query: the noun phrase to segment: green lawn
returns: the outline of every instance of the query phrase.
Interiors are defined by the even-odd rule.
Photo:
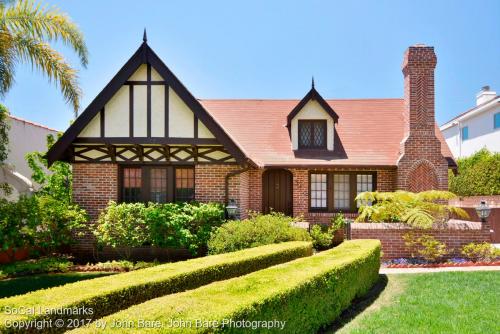
[[[500,333],[500,272],[488,271],[490,272],[447,272],[424,274],[407,274],[389,275],[386,279],[387,285],[383,290],[369,306],[362,302],[353,308],[352,312],[358,312],[351,321],[344,319],[344,325],[335,333]],[[337,328],[331,329],[326,333],[332,333],[341,325],[337,324]],[[359,310],[360,305],[366,309]]]
[[[0,298],[8,297],[26,293],[37,290],[66,284],[112,274],[113,273],[95,272],[67,272],[69,273],[48,274],[29,276],[24,276],[24,277],[0,280]]]

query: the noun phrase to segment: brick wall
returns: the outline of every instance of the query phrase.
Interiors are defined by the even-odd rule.
[[[88,223],[94,224],[101,210],[107,206],[108,202],[112,200],[116,201],[118,196],[117,192],[118,188],[118,168],[117,164],[109,163],[73,163],[72,167],[73,179],[73,201],[81,206],[88,214],[90,219]],[[94,237],[85,229],[84,235],[77,238],[77,243],[72,248],[72,252],[78,255],[83,254],[87,255],[92,253],[94,246]]]
[[[413,232],[417,237],[425,234],[434,236],[438,240],[445,243],[448,249],[454,251],[447,257],[457,256],[461,256],[460,251],[462,246],[471,242],[477,242],[490,241],[490,236],[489,225],[478,222],[458,221],[449,221],[445,227],[426,230],[418,230],[412,229],[406,225],[394,223],[361,223],[351,224],[351,239],[378,239],[382,242],[383,259],[389,259],[405,257],[410,257],[410,252],[406,250],[402,236],[409,232]]]
[[[437,138],[435,132],[436,131],[434,105],[434,71],[437,61],[433,47],[421,46],[411,46],[405,53],[402,68],[404,76],[404,94],[405,104],[403,116],[405,120],[404,138],[400,150],[401,156],[398,163],[397,188],[417,192],[432,189],[448,189],[448,164],[441,152],[441,143]]]

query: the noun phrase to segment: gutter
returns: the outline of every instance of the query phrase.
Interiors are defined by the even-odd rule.
[[[251,169],[250,167],[246,167],[244,168],[227,173],[225,177],[225,202],[227,206],[229,202],[229,179],[234,176],[238,175],[247,171]]]
[[[460,115],[449,121],[445,123],[439,127],[441,131],[442,131],[454,126],[458,122],[463,122],[463,121],[472,117],[479,113],[480,113],[490,108],[496,104],[496,103],[500,103],[500,100],[498,96],[497,97],[491,100],[468,111],[464,114]]]

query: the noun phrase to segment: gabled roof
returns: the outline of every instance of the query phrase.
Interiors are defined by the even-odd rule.
[[[244,163],[246,159],[242,151],[221,127],[204,108],[199,102],[170,70],[148,45],[144,37],[144,41],[132,56],[105,87],[88,106],[63,135],[51,148],[46,155],[50,166],[54,161],[67,159],[67,156],[72,143],[78,135],[85,127],[101,110],[110,99],[123,85],[133,73],[137,70],[140,65],[149,63],[164,79],[165,81],[189,107],[200,121],[211,131],[218,140],[238,162]]]
[[[333,109],[323,98],[317,91],[314,86],[314,81],[313,81],[311,89],[297,105],[290,112],[287,117],[287,127],[291,128],[290,127],[291,123],[293,119],[303,108],[309,101],[313,100],[317,101],[324,110],[331,116],[335,123],[337,123],[339,118],[337,114]]]
[[[258,165],[264,167],[280,166],[299,167],[365,167],[395,168],[400,154],[400,143],[404,138],[404,99],[329,99],[325,101],[331,109],[335,109],[339,117],[335,129],[334,152],[326,152],[312,156],[302,155],[298,152],[294,152],[291,145],[288,129],[283,125],[284,121],[300,100],[262,100],[246,99],[230,100],[224,99],[218,100],[204,99],[200,101],[205,108],[242,149],[247,156]],[[444,157],[453,161],[451,153],[438,127],[436,125],[436,137],[441,141],[441,150]]]

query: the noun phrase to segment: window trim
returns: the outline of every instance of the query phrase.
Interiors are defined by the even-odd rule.
[[[372,191],[377,191],[377,171],[340,171],[318,170],[313,171],[309,171],[308,176],[308,212],[313,213],[357,213],[358,211],[355,199],[357,190],[357,175],[372,175]],[[334,198],[333,179],[335,174],[348,174],[350,184],[349,188],[350,210],[334,209]],[[311,207],[311,174],[327,174],[327,208],[317,208]]]
[[[327,149],[327,141],[328,137],[327,132],[328,128],[327,124],[327,120],[323,119],[300,119],[298,120],[297,129],[297,139],[298,147],[299,149],[310,150],[323,150]],[[306,123],[317,123],[317,121],[321,123],[324,130],[323,140],[324,144],[320,146],[304,146],[301,142],[301,137],[300,135],[302,126]],[[314,127],[312,127],[311,134],[311,143],[315,142],[314,141]]]
[[[124,170],[126,168],[141,168],[141,194],[140,202],[145,203],[150,202],[150,182],[151,180],[149,171],[145,173],[145,170],[150,169],[161,168],[167,170],[167,192],[166,203],[172,203],[176,202],[175,195],[175,170],[178,168],[188,168],[193,170],[194,185],[194,193],[196,193],[196,171],[194,165],[183,165],[179,164],[173,165],[157,164],[153,163],[149,164],[119,164],[118,178],[117,182],[118,194],[118,203],[124,203],[123,198],[123,192]]]

